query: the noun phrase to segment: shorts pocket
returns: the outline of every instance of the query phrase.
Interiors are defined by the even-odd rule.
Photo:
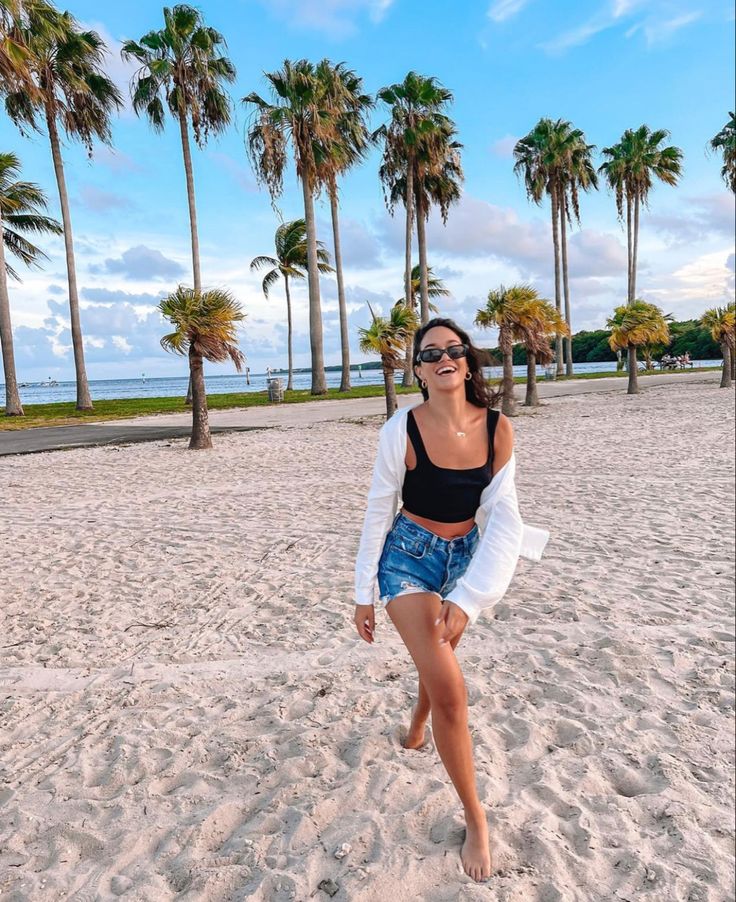
[[[426,554],[429,549],[430,542],[421,538],[399,535],[394,536],[392,543],[394,550],[407,555],[416,560],[421,560]]]

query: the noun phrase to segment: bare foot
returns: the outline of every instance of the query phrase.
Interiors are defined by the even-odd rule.
[[[461,850],[461,858],[465,872],[476,882],[480,882],[491,876],[492,868],[487,821],[484,812],[482,810],[473,814],[466,813],[466,837]]]
[[[426,726],[424,722],[418,724],[415,720],[414,715],[415,711],[413,709],[411,724],[402,743],[403,747],[407,749],[419,749],[425,745],[425,732]]]

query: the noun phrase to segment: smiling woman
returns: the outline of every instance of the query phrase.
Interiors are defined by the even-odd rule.
[[[550,533],[524,525],[520,517],[514,483],[513,431],[510,420],[493,408],[499,399],[484,380],[478,352],[464,330],[448,319],[432,319],[415,334],[412,358],[425,403],[401,410],[382,427],[356,566],[355,624],[361,638],[372,644],[375,632],[374,589],[415,662],[419,678],[419,695],[404,747],[415,749],[424,745],[425,724],[431,711],[437,749],[464,807],[467,829],[461,856],[465,872],[478,882],[489,877],[492,869],[486,817],[477,794],[467,714],[467,691],[454,651],[468,623],[475,623],[482,609],[499,601],[507,591],[520,555],[539,560]]]

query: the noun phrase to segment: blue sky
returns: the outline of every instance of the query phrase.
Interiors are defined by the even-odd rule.
[[[245,112],[239,99],[251,91],[266,92],[263,74],[290,58],[343,60],[363,77],[368,92],[402,79],[410,68],[436,77],[456,95],[452,111],[463,144],[464,194],[445,226],[433,219],[428,228],[430,263],[453,292],[441,309],[468,327],[490,288],[523,280],[552,297],[552,253],[548,206],[531,206],[512,170],[511,148],[543,116],[570,119],[599,148],[616,142],[625,128],[646,124],[671,131],[670,141],[684,150],[684,175],[678,187],[656,186],[642,221],[638,294],[683,319],[734,296],[733,198],[720,179],[720,160],[705,149],[734,107],[733,4],[719,0],[592,0],[588,3],[501,0],[455,4],[401,0],[210,0],[199,5],[208,23],[224,33],[238,76],[232,91],[235,118],[229,132],[193,152],[204,285],[230,287],[247,311],[241,342],[253,371],[286,364],[285,301],[278,285],[267,302],[248,264],[256,254],[271,254],[277,219],[266,192],[257,188],[244,151]],[[162,352],[157,341],[166,329],[154,307],[163,294],[191,278],[188,216],[178,127],[170,121],[164,135],[156,135],[127,106],[113,124],[113,150],[99,146],[90,162],[81,146],[69,143],[64,151],[73,222],[89,378],[181,374],[185,363]],[[341,184],[343,244],[353,361],[358,362],[357,328],[368,323],[367,301],[384,310],[402,293],[402,220],[387,215],[377,174],[378,151]],[[73,378],[62,240],[41,243],[51,259],[10,286],[19,379]],[[604,188],[582,200],[582,225],[569,236],[573,329],[598,328],[625,294],[626,248],[612,197]],[[78,0],[68,6],[77,19],[101,33],[110,50],[108,70],[125,94],[133,68],[119,59],[120,42],[162,26],[161,5],[139,0],[114,5]],[[0,114],[0,148],[20,155],[25,179],[39,183],[48,193],[51,213],[58,216],[58,200],[46,135],[25,138]],[[326,363],[340,362],[337,306],[334,279],[322,279]],[[296,365],[309,365],[306,290],[299,286],[295,293]],[[279,206],[286,219],[303,215],[301,193],[291,173]],[[319,237],[331,248],[329,208],[322,200],[317,206]],[[373,126],[384,120],[385,112],[375,109]],[[474,333],[485,344],[496,337]]]

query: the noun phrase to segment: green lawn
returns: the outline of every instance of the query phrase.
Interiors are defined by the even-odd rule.
[[[165,397],[104,400],[94,401],[94,411],[77,411],[73,402],[67,402],[38,405],[24,405],[25,417],[3,417],[4,407],[0,409],[0,431],[45,426],[67,425],[166,413],[187,412],[182,397]],[[284,403],[303,403],[308,401],[350,399],[365,397],[379,397],[383,395],[383,385],[355,386],[350,392],[340,392],[336,389],[330,389],[326,395],[314,396],[307,390],[285,392]],[[208,395],[208,406],[211,410],[269,405],[267,392],[254,392]],[[596,379],[614,376],[623,378],[627,376],[626,371],[614,372],[605,372],[556,377],[558,382],[570,379]],[[397,393],[401,394],[418,392],[416,388],[407,389],[397,386]],[[700,372],[720,369],[719,366],[686,371]],[[515,377],[515,383],[525,384],[525,377]]]

